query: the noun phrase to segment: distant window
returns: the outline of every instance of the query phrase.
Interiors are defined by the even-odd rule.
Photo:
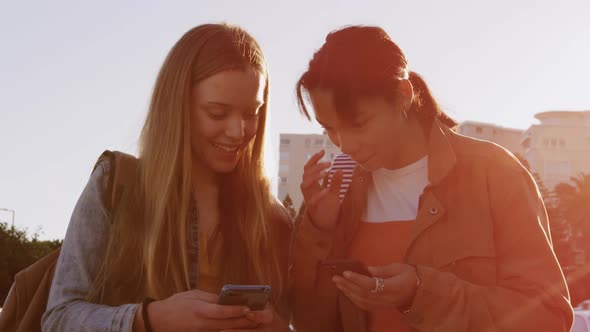
[[[310,145],[310,140],[311,139],[307,138],[305,140],[305,147],[309,147]]]
[[[476,127],[476,134],[482,134],[483,132],[483,128],[481,127]]]
[[[287,151],[284,151],[280,152],[280,160],[283,161],[288,161],[290,156],[290,153]]]
[[[283,185],[287,184],[287,177],[280,177],[280,183]]]
[[[497,131],[495,128],[493,131],[493,135],[497,135]]]
[[[554,138],[552,138],[551,141],[551,147],[554,148],[557,146],[557,140]]]
[[[316,147],[317,146],[323,146],[324,142],[324,140],[320,138],[319,139],[315,139],[314,143]]]
[[[549,140],[548,138],[544,138],[543,141],[543,145],[546,149],[549,145]]]
[[[290,143],[290,139],[285,138],[281,138],[283,139],[280,139],[280,144],[283,145],[289,145]]]
[[[565,148],[566,144],[566,143],[564,139],[559,139],[559,144],[560,148]]]

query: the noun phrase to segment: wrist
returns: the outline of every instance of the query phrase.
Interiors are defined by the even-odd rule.
[[[404,314],[408,314],[411,310],[413,304],[417,293],[421,285],[421,279],[419,275],[418,270],[416,265],[411,264],[410,266],[413,268],[413,273],[415,277],[415,280],[413,284],[412,290],[409,295],[409,296],[406,300],[399,308],[400,311]]]
[[[313,227],[320,231],[321,232],[329,232],[333,231],[336,227],[337,222],[329,223],[327,223],[327,225],[321,223],[317,223],[308,211],[305,213],[307,214],[307,218]]]

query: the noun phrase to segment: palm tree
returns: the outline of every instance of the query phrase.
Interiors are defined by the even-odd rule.
[[[570,177],[571,183],[561,183],[556,186],[554,190],[555,195],[558,201],[564,217],[577,229],[581,231],[586,235],[590,235],[590,174],[580,173],[577,177]]]
[[[570,178],[571,183],[561,183],[555,186],[553,193],[556,203],[555,210],[557,215],[557,219],[561,220],[572,229],[573,233],[570,237],[572,243],[574,247],[582,249],[585,259],[585,263],[581,266],[577,266],[571,277],[568,281],[572,294],[572,303],[577,302],[573,300],[587,300],[590,296],[590,288],[587,286],[590,282],[590,263],[588,260],[590,257],[590,175],[581,173],[578,176]]]
[[[547,206],[548,211],[549,209],[551,195],[551,192],[545,187],[538,173],[531,170],[530,164],[526,158],[522,155],[519,153],[515,153],[514,155],[522,165],[524,167],[529,171],[533,177],[539,189],[542,198]]]

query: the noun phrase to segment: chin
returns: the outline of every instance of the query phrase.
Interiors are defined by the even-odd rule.
[[[235,165],[234,167],[217,167],[213,168],[213,171],[218,174],[228,174],[232,172],[236,169]]]
[[[211,169],[216,173],[221,174],[227,174],[233,172],[236,168],[238,163],[237,162],[229,164],[227,163],[226,163],[214,165],[211,165]]]
[[[375,159],[377,158],[370,158],[364,163],[359,163],[360,167],[364,170],[369,171],[373,171],[383,167],[378,160]]]

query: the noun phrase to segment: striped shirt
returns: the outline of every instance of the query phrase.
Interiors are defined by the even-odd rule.
[[[335,172],[339,170],[343,171],[343,179],[342,183],[340,187],[340,200],[343,200],[352,180],[352,174],[355,167],[356,163],[351,157],[343,153],[336,156],[329,171],[328,185],[330,185]]]

